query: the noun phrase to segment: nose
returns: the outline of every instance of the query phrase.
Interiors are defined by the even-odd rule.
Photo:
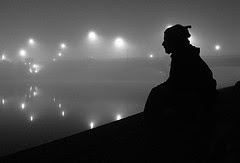
[[[164,46],[165,42],[164,40],[162,43],[162,46]]]

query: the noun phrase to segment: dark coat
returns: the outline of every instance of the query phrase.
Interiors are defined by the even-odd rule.
[[[213,76],[212,72],[208,66],[202,59],[199,54],[200,54],[200,49],[193,46],[189,45],[189,47],[185,48],[177,53],[171,55],[171,66],[170,70],[169,77],[166,82],[163,83],[164,87],[166,87],[173,90],[177,90],[178,89],[191,92],[211,93],[215,94],[216,92],[216,81],[213,77]]]
[[[146,121],[150,120],[152,124],[153,119],[159,119],[163,120],[166,115],[171,115],[168,113],[175,113],[175,116],[186,116],[195,119],[194,115],[200,116],[202,114],[206,114],[215,102],[217,93],[216,88],[216,81],[213,77],[213,73],[205,62],[201,58],[199,54],[200,53],[200,49],[190,45],[177,52],[179,53],[173,53],[171,56],[171,66],[170,70],[169,77],[165,82],[152,89],[149,95],[145,105],[144,111]]]

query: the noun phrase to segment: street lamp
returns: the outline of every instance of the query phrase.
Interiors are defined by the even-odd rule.
[[[155,56],[153,54],[149,54],[149,58],[153,58]]]
[[[217,44],[216,46],[215,44],[215,48],[217,55],[218,55],[221,48],[221,46]]]
[[[121,49],[125,47],[126,49],[126,57],[128,60],[128,49],[126,45],[126,42],[124,41],[125,40],[120,37],[117,37],[114,42],[115,47],[119,49]]]
[[[117,48],[123,48],[125,44],[125,41],[121,38],[119,37],[115,39],[114,44]]]
[[[171,28],[173,25],[169,24],[168,26],[167,24],[165,29]]]
[[[60,45],[61,49],[66,49],[66,44],[65,43],[61,43]]]
[[[88,39],[93,42],[94,41],[98,40],[97,39],[97,35],[94,31],[90,31],[88,34]]]
[[[220,50],[221,46],[220,48],[220,45],[215,45],[215,50],[218,50],[216,51]]]
[[[26,57],[27,52],[26,51],[25,49],[20,49],[19,51],[19,55],[22,57]]]
[[[31,38],[28,40],[28,44],[32,46],[36,45],[35,44],[35,40]]]

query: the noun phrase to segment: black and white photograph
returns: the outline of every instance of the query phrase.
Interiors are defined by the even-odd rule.
[[[201,163],[235,163],[240,162],[240,40],[240,1],[234,0],[100,0],[0,0],[0,162],[70,162],[119,162],[174,163],[178,162]]]

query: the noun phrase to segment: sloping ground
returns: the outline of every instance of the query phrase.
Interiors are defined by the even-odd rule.
[[[142,113],[102,126],[98,127],[94,129],[83,132],[79,134],[68,137],[43,145],[30,149],[5,157],[2,161],[31,162],[39,161],[48,162],[53,161],[80,162],[82,161],[87,162],[91,161],[98,162],[114,161],[125,160],[131,158],[138,158],[141,154],[142,149],[143,151],[144,146],[143,113]]]
[[[16,153],[2,158],[1,162],[55,162],[59,161],[64,162],[153,162],[152,158],[149,158],[146,153],[156,149],[151,149],[147,148],[144,133],[145,135],[143,113],[140,113],[133,116],[90,130],[43,145]],[[230,87],[219,90],[219,94],[215,113],[217,126],[214,129],[213,139],[210,144],[209,151],[211,155],[211,162],[224,162],[228,163],[240,161],[240,145],[239,124],[239,92],[239,82],[237,87]],[[159,153],[159,157],[161,157],[161,153]],[[149,148],[155,148],[154,146]]]

